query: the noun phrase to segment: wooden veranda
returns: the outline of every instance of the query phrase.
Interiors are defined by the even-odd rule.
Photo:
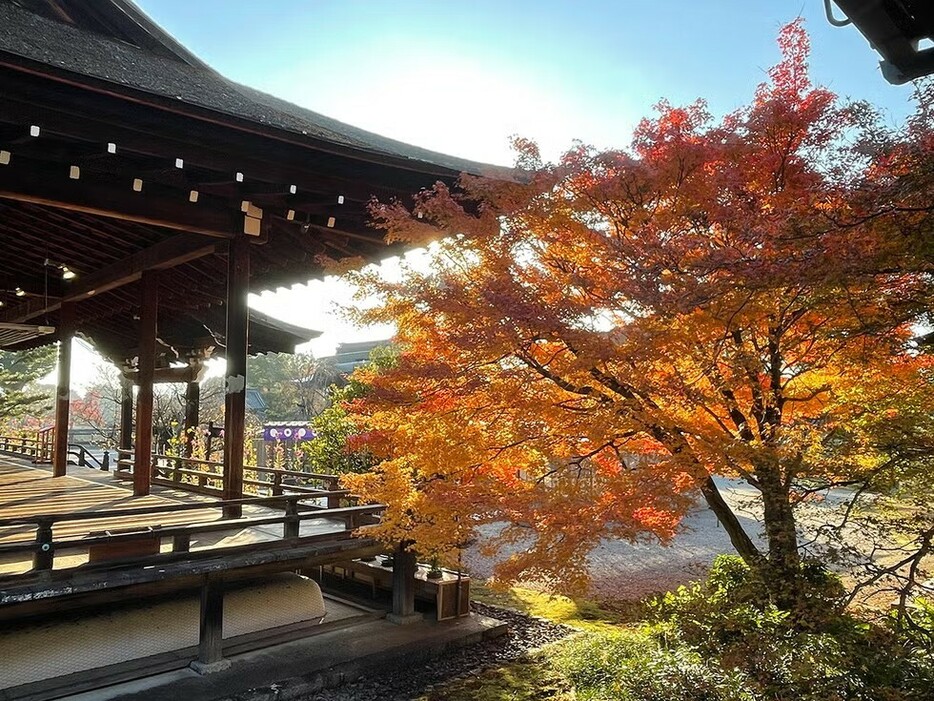
[[[380,507],[355,505],[328,477],[244,465],[244,422],[249,354],[290,351],[317,333],[249,311],[248,294],[306,282],[324,274],[324,259],[378,260],[397,252],[368,226],[367,204],[373,197],[411,202],[414,193],[441,180],[454,189],[460,172],[511,177],[508,171],[425,150],[351,127],[225,79],[172,39],[128,0],[0,0],[0,222],[0,349],[21,350],[57,343],[59,355],[54,430],[31,446],[0,437],[0,449],[52,460],[49,474],[16,458],[0,463],[0,489],[16,483],[22,495],[0,506],[0,556],[8,569],[0,577],[0,620],[190,586],[202,588],[201,661],[211,663],[222,655],[218,631],[224,583],[265,572],[292,570],[376,552],[376,544],[351,532],[378,517]],[[106,506],[112,494],[77,504],[88,484],[69,483],[70,340],[79,335],[124,371],[120,451],[106,479],[132,485],[132,496],[122,491],[118,510]],[[153,452],[153,384],[179,381],[187,385],[186,426],[198,424],[198,384],[205,359],[226,358],[223,461],[213,463]],[[413,611],[410,590],[415,556],[399,555],[396,611],[402,619]],[[269,540],[231,544],[213,537],[235,529],[275,534]],[[190,495],[191,503],[151,494],[154,487]],[[309,523],[331,524],[323,530],[308,532]],[[193,538],[211,546],[192,548]]]
[[[119,0],[12,3],[0,1],[0,86],[0,325],[0,348],[19,349],[61,341],[56,426],[68,425],[69,339],[79,334],[121,367],[136,386],[136,492],[148,492],[153,383],[188,372],[191,385],[204,358],[222,354],[227,361],[224,478],[226,499],[242,497],[242,454],[247,354],[283,350],[283,339],[264,328],[251,336],[248,293],[304,282],[323,273],[322,259],[352,257],[374,261],[393,253],[367,224],[367,204],[372,197],[410,201],[413,193],[441,179],[453,187],[460,172],[489,172],[490,167],[419,149],[350,127],[226,80],[187,52],[129,3]],[[54,462],[58,475],[65,472],[66,432],[58,430]]]

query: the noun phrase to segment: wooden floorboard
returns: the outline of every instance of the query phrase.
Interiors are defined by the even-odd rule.
[[[134,496],[130,490],[120,486],[103,484],[71,476],[54,477],[46,469],[30,467],[0,458],[0,519],[37,515],[45,513],[90,512],[109,510],[119,510],[177,504],[178,501],[153,494],[139,497]],[[188,511],[150,514],[123,518],[94,519],[56,524],[53,530],[54,538],[72,538],[106,530],[175,525],[216,520],[222,516],[220,510],[207,508]],[[27,542],[35,538],[35,527],[30,526],[0,528],[0,544]]]
[[[154,494],[138,497],[120,483],[108,484],[112,477],[106,473],[95,474],[93,480],[71,475],[56,478],[46,467],[33,467],[20,460],[0,456],[0,519],[77,512],[83,513],[177,504],[184,500]],[[206,508],[187,511],[55,523],[52,534],[56,540],[78,538],[108,530],[143,529],[147,527],[178,525],[216,520],[222,517],[221,510]],[[33,525],[0,527],[0,545],[35,541],[37,527]],[[0,557],[0,576],[23,573],[31,569],[31,554],[19,553]],[[87,561],[87,552],[58,554],[55,561],[55,569],[80,565]],[[76,472],[90,474],[86,468],[74,468]]]
[[[164,487],[154,487],[151,495],[136,497],[125,483],[114,480],[111,473],[70,466],[74,474],[55,478],[47,467],[32,467],[24,460],[0,456],[0,519],[78,512],[89,513],[166,505],[209,503],[217,499]],[[70,540],[105,531],[130,530],[207,522],[222,519],[222,510],[214,508],[194,508],[190,510],[55,523],[52,537],[57,541]],[[282,525],[243,527],[232,521],[231,528],[199,535],[192,540],[191,550],[242,545],[279,540],[282,535]],[[33,542],[36,537],[36,525],[0,526],[0,545]],[[31,569],[31,553],[17,553],[0,556],[0,576],[25,573]],[[299,533],[303,536],[344,530],[344,521],[325,518],[302,520]],[[54,569],[75,567],[88,562],[87,550],[56,552]],[[265,516],[283,513],[264,505],[246,505],[243,516]],[[162,541],[162,552],[171,548],[171,542]]]

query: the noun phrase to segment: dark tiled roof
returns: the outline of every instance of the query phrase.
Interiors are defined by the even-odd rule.
[[[268,406],[261,392],[254,388],[247,388],[245,397],[246,409],[253,412],[260,413],[264,412],[268,410]]]
[[[391,156],[454,171],[509,177],[511,170],[445,155],[362,130],[229,80],[207,67],[187,64],[87,30],[43,17],[11,4],[10,0],[0,0],[0,51],[85,76],[215,111],[222,114],[352,149]]]
[[[372,351],[379,347],[387,347],[392,345],[391,338],[382,340],[342,343],[338,344],[335,355],[324,358],[320,360],[333,362],[338,372],[349,373],[368,362]]]

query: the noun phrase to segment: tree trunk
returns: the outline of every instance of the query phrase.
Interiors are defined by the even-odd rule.
[[[768,463],[757,466],[756,473],[763,502],[765,531],[768,544],[768,564],[766,581],[777,605],[781,608],[788,610],[794,607],[801,592],[801,575],[795,519],[788,492],[781,477],[781,472],[776,464]]]
[[[765,563],[762,555],[743,528],[739,520],[731,508],[724,500],[712,476],[708,476],[701,485],[701,491],[708,505],[726,531],[734,548],[748,566],[754,570],[761,571]]]

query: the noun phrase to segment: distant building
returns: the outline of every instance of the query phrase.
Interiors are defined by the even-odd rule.
[[[342,375],[348,375],[361,366],[368,362],[370,354],[375,348],[391,346],[391,340],[387,339],[339,344],[334,355],[319,359],[324,363],[332,363],[334,368]]]
[[[247,388],[245,398],[246,411],[253,413],[261,418],[265,416],[268,406],[261,392],[257,389],[251,388]]]

